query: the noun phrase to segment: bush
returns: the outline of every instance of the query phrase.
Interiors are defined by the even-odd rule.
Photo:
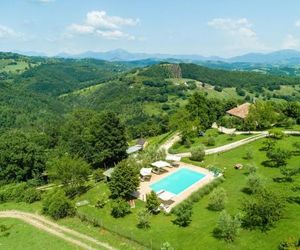
[[[27,203],[31,203],[41,200],[41,191],[40,191],[35,188],[29,188],[24,192],[23,201]]]
[[[115,201],[112,206],[111,214],[114,218],[118,218],[123,217],[130,213],[131,212],[130,209],[131,209],[129,204],[124,200],[123,199],[119,199]]]
[[[160,203],[160,202],[155,192],[153,191],[151,191],[151,193],[146,195],[146,207],[149,212],[153,213],[157,211],[159,207]]]
[[[43,213],[47,214],[48,215],[57,220],[58,219],[66,217],[75,215],[76,210],[74,206],[62,190],[58,189],[57,190],[53,190],[48,193],[43,201]]]
[[[214,137],[209,136],[207,142],[207,146],[215,146],[216,143]]]
[[[253,152],[251,150],[247,150],[246,153],[245,157],[244,158],[248,160],[254,159],[253,158]]]
[[[287,150],[279,148],[275,148],[270,150],[269,150],[266,155],[269,159],[274,167],[277,167],[284,166],[287,164],[287,160],[291,158],[291,152]]]
[[[297,247],[300,247],[300,239],[298,240],[297,240],[293,237],[289,237],[289,238],[285,240],[280,243],[278,249],[281,250],[295,250],[300,249]]]
[[[258,192],[264,188],[264,182],[263,178],[258,175],[255,173],[248,175],[247,186],[248,190],[253,194]]]
[[[218,238],[221,238],[227,241],[234,241],[239,231],[241,225],[240,216],[238,215],[234,216],[234,217],[230,215],[225,211],[222,211],[220,214],[217,224],[216,228],[214,230],[214,236]]]
[[[186,227],[187,226],[191,223],[192,209],[192,204],[189,202],[182,202],[174,211],[175,216],[176,214],[176,218],[173,222],[173,223],[182,227]]]
[[[205,152],[204,147],[201,147],[194,149],[191,151],[191,155],[190,160],[195,161],[199,161],[199,162],[203,161],[205,156]]]
[[[148,211],[147,210],[143,210],[138,213],[138,222],[137,227],[142,229],[146,229],[150,228],[150,220],[149,222],[150,215]]]
[[[227,196],[226,192],[224,188],[217,188],[215,189],[214,189],[212,193],[211,193],[209,197],[209,201],[208,208],[215,211],[220,211],[224,209],[226,201],[227,201]]]
[[[28,187],[26,183],[19,183],[17,184],[11,184],[1,187],[0,196],[0,202],[7,202],[11,201],[20,202],[32,203],[41,199],[41,192],[38,190],[34,188]]]
[[[104,170],[100,168],[99,168],[95,170],[93,174],[93,178],[95,182],[100,182],[104,180],[104,174],[103,176]]]
[[[263,189],[252,197],[249,198],[243,203],[242,210],[244,213],[243,222],[243,226],[250,229],[254,229],[258,228],[262,231],[266,231],[273,227],[275,223],[282,218],[283,212],[285,205],[285,200],[276,193],[269,190]]]
[[[255,174],[256,173],[258,168],[254,165],[252,164],[247,164],[246,167],[247,172],[250,174]]]
[[[103,207],[107,204],[108,200],[106,196],[104,195],[103,194],[97,202],[95,206],[97,208],[101,208],[99,209],[103,208],[105,208]]]

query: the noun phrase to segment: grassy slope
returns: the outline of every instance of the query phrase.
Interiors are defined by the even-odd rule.
[[[105,230],[98,227],[94,227],[90,224],[85,222],[80,221],[78,218],[74,217],[75,218],[66,218],[61,220],[55,221],[57,223],[61,225],[66,226],[74,230],[92,237],[100,241],[105,242],[118,249],[131,250],[143,250],[144,248],[138,244],[129,240],[118,235]],[[18,203],[14,203],[6,203],[0,204],[0,210],[16,210],[29,212],[34,213],[40,213],[41,209],[41,202],[37,202],[30,205],[22,202]],[[36,250],[45,249],[33,244],[31,248],[23,248],[25,249]],[[49,250],[64,249],[69,249],[68,247],[62,248],[58,248],[44,248]],[[50,242],[56,241],[57,238],[53,236],[54,239]],[[0,237],[0,249],[2,249],[1,246],[2,241]],[[12,238],[9,238],[8,241],[9,242],[13,240]],[[2,223],[2,219],[0,219],[0,226]],[[72,245],[71,249],[74,249],[74,246]],[[49,238],[53,237],[50,234]],[[66,245],[70,243],[66,243]],[[34,228],[31,229],[35,230]]]
[[[21,221],[16,219],[6,218],[0,218],[0,225],[4,225],[10,228],[7,232],[9,232],[9,235],[0,237],[0,249],[13,250],[30,250],[37,249],[50,250],[63,249],[65,250],[80,249],[75,246],[57,237],[51,235],[45,232],[25,223]]]
[[[137,218],[137,213],[143,206],[143,202],[137,202],[137,208],[132,210],[134,212],[122,219],[115,219],[110,216],[111,204],[109,204],[103,209],[97,209],[87,206],[80,208],[81,212],[91,217],[97,218],[105,227],[137,240],[157,249],[163,242],[168,241],[177,249],[276,249],[280,241],[291,235],[296,236],[300,229],[300,212],[299,205],[295,204],[288,204],[284,219],[279,222],[276,228],[263,235],[260,231],[254,231],[242,230],[241,235],[234,244],[225,244],[223,241],[217,240],[212,236],[212,232],[217,220],[218,213],[207,210],[207,206],[208,198],[206,197],[198,203],[194,205],[192,222],[190,226],[186,228],[179,228],[171,223],[173,216],[158,215],[151,218],[151,229],[145,231],[136,228]],[[267,183],[279,192],[286,192],[290,195],[297,195],[289,190],[292,186],[300,183],[299,175],[294,183],[275,183],[271,178],[280,176],[279,170],[262,167],[261,162],[265,160],[265,152],[258,151],[263,141],[259,141],[220,155],[209,156],[205,162],[206,166],[211,164],[228,169],[226,175],[226,181],[222,185],[228,193],[229,199],[226,209],[231,213],[237,213],[243,199],[248,196],[241,191],[246,184],[246,177],[245,170],[239,171],[233,169],[233,165],[238,162],[247,163],[243,158],[246,150],[253,150],[255,157],[253,161],[259,168],[259,173],[265,176]],[[97,200],[98,193],[105,192],[108,194],[108,190],[105,184],[100,184],[82,197],[82,199],[88,199],[93,205]],[[294,136],[279,142],[287,148],[290,148],[292,143],[300,139]],[[289,162],[289,166],[295,166],[299,160],[299,156],[292,158]]]
[[[204,197],[200,202],[194,204],[192,222],[190,226],[186,228],[180,228],[172,224],[173,215],[167,216],[160,214],[151,218],[151,228],[148,230],[141,230],[136,227],[137,221],[137,213],[144,208],[144,202],[137,201],[135,209],[132,209],[132,213],[124,218],[115,219],[110,216],[111,206],[110,202],[102,209],[96,209],[93,206],[99,198],[101,194],[105,193],[109,195],[108,186],[104,183],[99,183],[85,194],[75,200],[89,200],[91,205],[86,206],[79,208],[79,212],[84,214],[91,218],[95,218],[99,222],[106,228],[138,241],[154,249],[159,249],[163,242],[169,241],[175,249],[247,249],[276,249],[280,241],[290,236],[297,237],[300,230],[300,212],[299,205],[292,203],[288,204],[285,213],[285,218],[280,221],[275,228],[264,234],[259,231],[254,231],[242,230],[236,242],[228,244],[214,238],[212,233],[218,217],[218,213],[207,210],[208,197]],[[244,158],[246,150],[252,150],[255,158],[251,161],[259,167],[258,173],[264,176],[268,185],[281,193],[295,196],[300,194],[291,192],[291,187],[300,184],[300,175],[295,179],[294,183],[275,183],[272,178],[281,176],[278,169],[263,167],[260,163],[266,160],[265,153],[259,150],[263,144],[261,140],[219,155],[212,155],[207,157],[204,163],[205,167],[212,164],[222,168],[226,167],[226,180],[222,185],[226,190],[229,197],[229,201],[226,206],[226,210],[231,213],[237,213],[243,199],[247,198],[247,195],[241,191],[246,184],[247,175],[245,170],[237,171],[232,166],[237,163],[248,163]],[[117,236],[98,229],[92,227],[88,227],[76,219],[67,219],[58,222],[91,235],[96,235],[100,240],[104,236],[107,241],[111,243],[117,244]],[[299,137],[288,137],[278,143],[286,148],[291,148],[293,143],[299,140]],[[8,209],[9,207],[24,208],[23,204],[1,204],[0,209]],[[300,156],[294,156],[288,163],[289,167],[297,166]],[[38,209],[39,203],[28,207],[34,211]],[[133,249],[134,247],[124,244],[120,249]]]
[[[190,147],[187,147],[178,143],[174,144],[172,148],[171,149],[172,153],[179,153],[188,152],[195,148],[199,147],[199,146],[203,145],[207,148],[212,148],[222,146],[226,144],[234,142],[249,137],[249,135],[240,135],[232,136],[225,134],[220,134],[214,129],[210,129],[206,131],[205,135],[206,136],[193,138],[193,142]],[[210,146],[206,145],[207,139],[208,141],[209,136],[212,136],[215,140],[215,144],[214,146]]]

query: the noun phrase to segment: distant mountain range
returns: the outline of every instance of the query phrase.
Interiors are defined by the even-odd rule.
[[[164,54],[133,53],[132,53],[122,49],[110,50],[112,51],[102,52],[88,51],[83,53],[77,54],[60,53],[55,57],[66,58],[75,58],[73,59],[92,58],[101,60],[114,61],[134,61],[150,59],[154,61],[162,61],[164,60],[169,61],[196,62],[207,61],[216,62],[239,63],[267,64],[295,65],[300,64],[300,51],[292,50],[281,50],[269,53],[249,53],[244,55],[228,58],[224,58],[215,56],[207,57],[199,55],[194,54],[186,55]],[[38,56],[46,56],[42,53],[32,52],[17,52],[25,55]]]

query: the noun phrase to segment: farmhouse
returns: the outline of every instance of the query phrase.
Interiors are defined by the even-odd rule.
[[[251,104],[249,103],[245,103],[243,104],[238,106],[234,108],[227,111],[225,112],[230,115],[241,119],[245,119],[248,115]]]

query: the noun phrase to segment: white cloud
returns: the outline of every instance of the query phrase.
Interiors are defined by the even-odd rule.
[[[295,26],[300,27],[300,19],[295,22]]]
[[[222,30],[229,33],[230,34],[234,35],[238,35],[246,37],[256,37],[256,33],[255,32],[252,28],[252,24],[245,18],[238,19],[236,20],[228,18],[216,18],[207,23],[209,24],[208,25],[216,29]]]
[[[139,19],[126,18],[115,16],[110,16],[104,11],[92,11],[87,13],[84,23],[80,24],[71,24],[68,28],[72,35],[76,34],[83,35],[91,34],[100,36],[107,39],[116,39],[125,38],[130,40],[134,40],[134,36],[128,34],[122,31],[122,28],[126,26],[134,26],[139,23]]]
[[[224,46],[223,46],[225,54],[230,54],[245,53],[251,51],[266,51],[270,49],[260,41],[257,34],[253,28],[253,24],[246,18],[233,19],[229,18],[214,18],[206,24],[215,29],[223,32],[224,38]]]
[[[283,49],[293,49],[300,48],[300,38],[296,38],[296,37],[290,34],[284,39],[283,44]]]
[[[13,29],[3,25],[0,25],[0,39],[3,39],[16,38],[21,36],[22,35],[18,33],[14,30]]]
[[[51,3],[56,1],[54,0],[30,0],[33,2],[42,4],[46,4]]]

